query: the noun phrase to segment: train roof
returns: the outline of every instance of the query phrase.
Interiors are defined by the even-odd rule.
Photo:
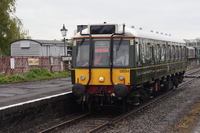
[[[186,46],[188,50],[189,49],[195,49],[195,48],[190,46]]]
[[[132,28],[125,26],[125,29],[124,36],[129,37],[127,36],[131,36],[143,38],[158,40],[165,41],[173,42],[184,43],[186,42],[184,40],[174,36],[162,34],[157,33],[149,31],[147,31],[140,29]],[[96,26],[114,25],[116,26],[115,33],[122,33],[123,31],[123,25],[111,24],[93,24]],[[88,25],[88,28],[84,29],[82,32],[82,34],[90,34],[90,27],[94,25]],[[112,35],[110,34],[91,34],[93,37],[97,36],[95,37],[103,36],[108,37]],[[81,37],[80,32],[78,32],[74,37],[74,38]],[[122,36],[120,35],[114,35],[114,37],[118,36]]]
[[[195,49],[200,50],[200,47],[198,46],[186,46],[188,50],[189,49]]]

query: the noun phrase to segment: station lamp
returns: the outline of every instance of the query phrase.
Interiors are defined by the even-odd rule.
[[[63,27],[64,28],[60,29],[62,35],[64,39],[64,56],[66,56],[66,49],[65,42],[65,38],[67,34],[67,31],[69,30],[66,29],[64,24],[63,23]]]

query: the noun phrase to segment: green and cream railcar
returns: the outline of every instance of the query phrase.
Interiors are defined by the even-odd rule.
[[[88,28],[78,33],[74,36],[73,53],[72,83],[74,84],[72,90],[74,95],[80,98],[81,103],[87,102],[89,107],[92,105],[95,106],[102,106],[106,105],[114,106],[123,104],[131,107],[152,96],[160,91],[166,91],[178,86],[178,84],[182,82],[187,65],[186,49],[185,42],[181,39],[174,37],[170,35],[160,34],[153,32],[149,32],[133,28],[129,28],[124,25],[110,24],[90,24]],[[119,58],[124,59],[123,61],[119,61]],[[126,50],[126,56],[123,54]]]

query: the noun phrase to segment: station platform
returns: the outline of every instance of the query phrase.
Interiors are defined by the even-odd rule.
[[[44,80],[27,82],[15,83],[0,84],[0,111],[1,111],[8,108],[25,104],[39,100],[47,98],[47,99],[53,97],[59,96],[62,95],[66,95],[67,93],[71,93],[72,84],[71,83],[71,77],[63,77],[65,78],[60,78]]]

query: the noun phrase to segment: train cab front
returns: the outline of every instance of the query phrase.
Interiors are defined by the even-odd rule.
[[[76,83],[73,85],[72,90],[73,94],[77,97],[83,97],[83,96],[88,94],[89,95],[109,97],[118,97],[122,98],[122,97],[126,96],[129,89],[129,70],[115,69],[113,69],[113,75],[119,75],[114,77],[113,78],[114,86],[110,81],[110,74],[109,69],[92,69],[91,72],[92,73],[91,75],[92,77],[89,84],[88,85],[89,78],[88,74],[88,70],[86,68],[85,70],[81,69],[82,70],[75,70]],[[126,71],[126,73],[121,73],[122,71]]]
[[[91,26],[80,33],[74,37],[73,52],[73,62],[72,66],[73,66],[71,73],[72,73],[72,84],[74,84],[72,90],[73,94],[83,103],[85,102],[89,104],[93,104],[101,106],[105,106],[116,105],[116,101],[123,99],[128,93],[130,89],[130,63],[129,54],[131,50],[129,45],[133,43],[133,39],[124,39],[121,34],[121,37],[113,37],[113,32],[117,31],[116,25],[107,25],[106,24],[99,26],[97,25]]]
[[[102,56],[100,61],[98,58],[98,62],[94,60],[91,67],[88,66],[90,65],[83,65],[87,63],[88,62],[84,62],[80,65],[78,60],[76,64],[80,66],[72,69],[72,78],[73,84],[72,91],[75,96],[79,98],[78,102],[83,104],[87,103],[89,107],[94,106],[108,106],[113,107],[111,106],[116,106],[121,102],[122,102],[124,97],[126,97],[131,88],[130,87],[130,69],[124,68],[118,64],[114,67],[113,67],[111,71],[109,64],[109,58],[107,57],[108,53],[104,52],[98,52],[96,51],[107,51],[105,50],[101,50],[97,49],[99,50],[94,50],[98,53],[96,53],[93,55],[99,54]]]

